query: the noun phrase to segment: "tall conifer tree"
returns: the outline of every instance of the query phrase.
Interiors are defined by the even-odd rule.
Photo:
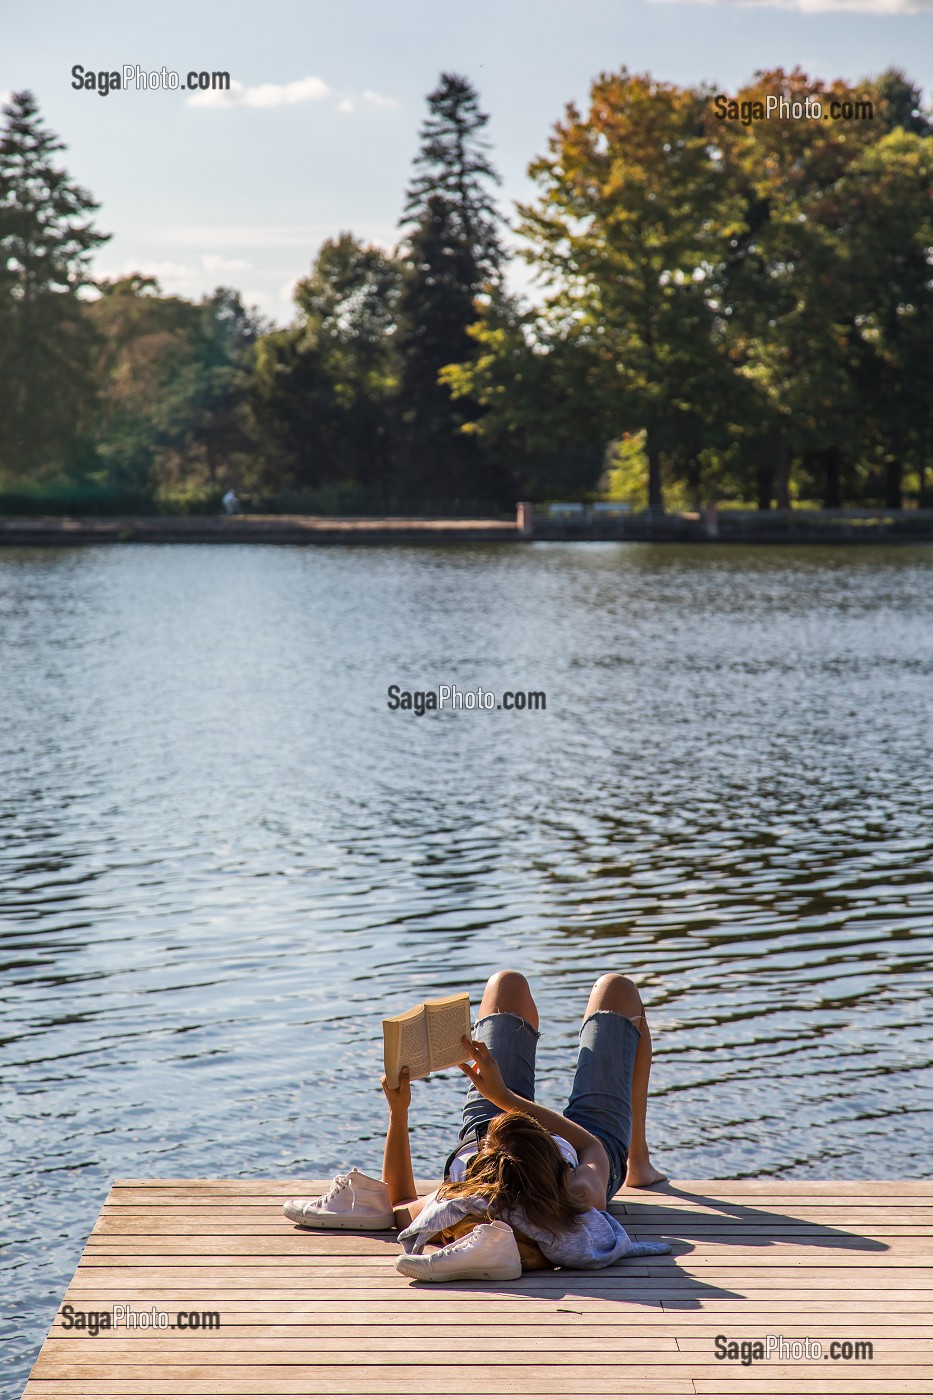
[[[499,278],[502,254],[498,233],[500,218],[489,188],[502,182],[488,157],[488,144],[483,133],[490,117],[480,110],[478,93],[466,77],[444,73],[437,89],[428,96],[429,114],[421,129],[421,146],[414,163],[417,172],[407,189],[402,225],[422,225],[433,198],[440,195],[448,202],[451,231],[466,245],[475,266],[478,283]]]
[[[94,395],[89,344],[92,335],[89,318],[83,315],[78,292],[91,283],[89,264],[94,251],[110,237],[93,229],[90,217],[99,206],[55,161],[64,144],[43,127],[33,95],[21,91],[2,109],[7,122],[0,135],[0,469],[14,476],[34,476],[60,466],[68,445],[85,420]]]
[[[466,330],[477,318],[476,297],[484,290],[498,287],[503,259],[497,228],[499,217],[490,190],[500,180],[488,157],[483,132],[489,117],[480,110],[478,94],[466,78],[446,72],[428,99],[429,114],[423,126],[415,174],[407,192],[403,220],[407,273],[401,300],[399,348],[401,356],[399,469],[401,491],[411,499],[487,498],[503,492],[482,456],[480,445],[458,431],[475,406],[453,405],[447,387],[439,383],[439,373],[447,365],[471,359],[476,349]]]

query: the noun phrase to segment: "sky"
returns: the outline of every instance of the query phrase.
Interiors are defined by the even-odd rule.
[[[293,283],[306,274],[322,241],[344,230],[389,248],[398,240],[398,221],[429,93],[444,70],[464,74],[474,83],[490,119],[487,131],[503,182],[498,195],[505,217],[534,192],[526,166],[547,148],[548,135],[569,100],[585,105],[591,82],[602,71],[649,72],[658,80],[734,91],[760,69],[801,67],[815,79],[857,81],[891,66],[902,67],[929,95],[933,89],[933,0],[514,0],[263,0],[161,0],[143,5],[121,0],[0,0],[4,37],[0,55],[0,96],[27,89],[35,94],[44,122],[65,142],[64,167],[100,204],[95,225],[113,236],[96,255],[95,274],[113,277],[136,271],[156,276],[163,290],[196,298],[221,285],[235,287],[277,325],[293,319]],[[229,71],[233,89],[228,99],[186,91],[74,89],[71,69],[121,71],[126,63],[150,71]]]

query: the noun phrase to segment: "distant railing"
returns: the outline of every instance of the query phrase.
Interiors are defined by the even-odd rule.
[[[933,539],[933,508],[898,509],[881,507],[754,510],[708,502],[701,510],[669,512],[656,508],[634,512],[629,502],[591,502],[555,501],[543,503],[518,503],[518,531],[523,537],[545,539],[596,539],[743,540],[769,542],[792,541],[857,541],[867,539]]]

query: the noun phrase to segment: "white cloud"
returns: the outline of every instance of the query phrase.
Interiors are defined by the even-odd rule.
[[[4,91],[0,93],[0,106],[6,106],[11,100],[13,96],[12,91]]]
[[[186,263],[171,261],[133,260],[126,260],[119,270],[99,270],[97,275],[102,277],[117,278],[135,274],[154,277],[158,279],[167,279],[187,281],[197,278],[197,269]]]
[[[154,236],[160,244],[184,250],[186,256],[196,249],[212,254],[219,250],[250,252],[254,257],[259,250],[299,250],[310,257],[326,238],[335,237],[346,228],[346,221],[336,223],[271,225],[165,225],[156,229],[139,227],[137,236]],[[366,242],[374,242],[388,248],[396,242],[398,235],[394,224],[363,221],[354,223],[354,235]]]
[[[279,290],[280,299],[284,302],[289,303],[293,300],[295,289],[299,280],[298,278],[290,278],[282,284]]]
[[[653,0],[654,3],[688,3],[712,5],[723,3],[734,3],[742,8],[761,8],[767,6],[807,13],[844,12],[885,15],[908,15],[933,11],[933,0]]]
[[[186,99],[186,105],[196,107],[222,107],[243,106],[259,108],[267,108],[293,105],[323,100],[333,95],[329,85],[318,77],[310,75],[304,78],[281,84],[267,83],[254,86],[247,86],[236,80],[231,80],[229,91],[213,91],[199,92]]]
[[[395,108],[398,104],[397,100],[383,95],[371,89],[366,89],[358,96],[352,93],[346,93],[337,104],[337,110],[342,113],[349,114],[356,111],[358,103],[379,109]]]
[[[214,254],[204,254],[201,259],[204,269],[211,273],[228,273],[244,271],[250,269],[252,265],[248,260],[233,258],[227,258]]]
[[[302,79],[280,84],[266,83],[254,86],[247,86],[236,80],[231,80],[229,91],[212,91],[198,92],[186,98],[186,105],[194,107],[219,108],[242,107],[271,108],[335,99],[337,111],[345,114],[354,113],[360,103],[369,108],[384,109],[395,107],[398,101],[368,88],[358,95],[348,90],[338,94],[321,78],[310,75]]]
[[[173,246],[189,248],[265,249],[314,247],[332,232],[331,224],[309,225],[167,225],[155,232],[159,241]]]

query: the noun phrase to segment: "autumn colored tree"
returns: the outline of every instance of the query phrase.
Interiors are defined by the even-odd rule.
[[[541,191],[537,202],[519,208],[527,258],[538,269],[546,289],[545,300],[525,334],[527,367],[518,372],[538,380],[553,370],[574,403],[574,414],[588,424],[587,441],[597,436],[606,442],[643,429],[646,437],[649,504],[663,508],[662,458],[682,455],[685,424],[689,418],[691,447],[697,445],[696,408],[704,404],[710,418],[728,396],[732,372],[721,346],[720,313],[714,294],[724,251],[724,233],[739,219],[740,204],[711,154],[705,131],[706,94],[624,71],[601,77],[594,85],[586,115],[571,105],[551,136],[548,153],[529,168]],[[450,381],[464,394],[474,384],[485,405],[495,400],[496,365],[488,356],[506,348],[512,362],[520,347],[514,336],[503,340],[501,326],[479,326],[476,334],[485,352],[472,379],[469,369]],[[544,422],[566,414],[566,405],[552,396],[538,406]]]

